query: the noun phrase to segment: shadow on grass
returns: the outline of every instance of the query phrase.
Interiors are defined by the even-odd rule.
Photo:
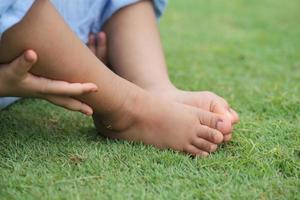
[[[86,142],[102,142],[106,140],[96,130],[92,121],[91,117],[87,117],[79,113],[71,112],[61,108],[52,105],[44,101],[29,99],[22,100],[15,104],[0,112],[0,134],[3,143],[11,143],[14,141],[20,141],[25,143],[29,143],[39,141],[47,141],[47,143],[55,143],[60,142],[63,140],[71,141],[80,140]]]

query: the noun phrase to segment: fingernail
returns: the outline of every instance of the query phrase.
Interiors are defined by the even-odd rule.
[[[86,114],[84,115],[90,116],[94,113],[93,112],[87,111],[83,113]]]
[[[84,112],[82,113],[88,116],[91,116],[93,114],[93,110],[92,109],[88,107],[89,108],[87,108],[81,112]],[[87,106],[87,105],[86,104],[86,106]]]
[[[90,90],[93,92],[97,92],[99,90],[97,89],[99,88],[95,87]]]

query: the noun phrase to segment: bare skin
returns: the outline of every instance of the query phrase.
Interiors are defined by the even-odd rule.
[[[162,89],[150,89],[150,92],[156,96],[170,100],[206,110],[207,111],[212,112],[223,115],[231,120],[233,124],[238,122],[238,115],[234,110],[230,108],[227,102],[222,98],[211,92],[194,92],[178,90],[173,86],[171,84],[169,89],[166,88]],[[96,57],[106,64],[108,63],[107,41],[106,32],[100,32],[97,34],[90,34],[88,43],[87,45]],[[231,132],[224,135],[224,142],[230,141],[232,136]],[[228,112],[224,112],[223,108],[226,108]]]
[[[104,52],[106,44],[106,36],[101,33],[105,40],[101,42],[98,46],[93,39],[89,41],[89,46],[91,50],[96,49],[100,49],[100,54],[96,54],[98,58],[108,60],[111,65],[111,69],[124,78],[134,83],[147,90],[158,97],[184,104],[222,115],[230,120],[234,124],[239,121],[238,115],[223,98],[211,92],[204,91],[198,92],[183,91],[176,88],[171,82],[168,76],[167,70],[156,21],[151,2],[149,1],[143,1],[123,8],[112,16],[107,22],[103,28],[107,35],[108,53]],[[230,131],[224,135],[224,141],[229,141],[232,136]],[[97,41],[101,41],[100,37]],[[105,58],[107,54],[108,58]]]
[[[103,133],[108,137],[133,141],[140,141],[146,144],[150,144],[162,149],[169,148],[194,155],[205,156],[217,149],[217,145],[221,143],[223,139],[223,134],[227,133],[231,131],[231,122],[223,116],[174,102],[170,102],[164,99],[160,99],[126,80],[121,78],[109,70],[74,34],[63,21],[51,3],[47,0],[38,0],[34,4],[22,21],[4,33],[0,46],[0,63],[8,63],[27,49],[34,49],[40,57],[31,70],[33,74],[57,80],[62,80],[70,82],[91,82],[97,85],[99,92],[80,95],[76,98],[81,101],[92,107],[94,111],[95,124],[100,129],[105,129]]]
[[[92,33],[90,33],[89,38],[87,45],[94,55],[99,59],[100,59],[103,64],[108,65],[107,44],[107,38],[105,32],[100,32],[96,34]]]
[[[50,102],[74,111],[79,111],[87,115],[92,115],[93,111],[91,107],[71,97],[79,95],[84,93],[88,93],[97,91],[97,86],[91,83],[69,83],[62,81],[53,80],[42,77],[36,76],[28,72],[31,68],[33,64],[37,61],[37,56],[35,52],[31,51],[25,51],[23,54],[8,64],[4,64],[0,65],[0,97],[12,96],[23,97],[31,97],[42,98]]]

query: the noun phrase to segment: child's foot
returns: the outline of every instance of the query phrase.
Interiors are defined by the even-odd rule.
[[[231,132],[231,122],[225,117],[213,113],[174,102],[170,102],[166,100],[157,98],[149,94],[142,96],[137,94],[134,100],[129,100],[124,104],[123,109],[119,109],[118,112],[109,122],[105,120],[108,116],[94,116],[94,122],[100,133],[110,138],[132,141],[140,141],[146,144],[152,145],[161,149],[165,149],[169,148],[175,150],[185,152],[194,155],[207,156],[208,153],[216,151],[217,147],[223,140],[223,133],[227,133]]]
[[[200,92],[183,91],[171,86],[167,89],[153,89],[149,90],[152,94],[181,103],[202,109],[211,112],[219,114],[227,117],[231,122],[233,124],[237,123],[239,121],[239,117],[236,111],[231,108],[230,107],[226,100],[219,96],[211,92],[204,91]],[[224,135],[224,141],[229,141],[232,137],[231,133]]]
[[[231,120],[232,124],[237,123],[239,120],[238,114],[231,108],[229,107],[228,103],[224,99],[213,93],[209,92],[195,92],[185,91],[179,90],[172,86],[161,88],[163,87],[153,88],[147,90],[155,95],[161,97],[180,103],[181,103],[208,111],[226,116]],[[90,34],[89,41],[87,45],[94,54],[105,64],[107,64],[107,41],[105,32],[101,32],[97,34]],[[224,141],[229,141],[232,137],[231,133],[227,133],[229,134],[224,135]]]

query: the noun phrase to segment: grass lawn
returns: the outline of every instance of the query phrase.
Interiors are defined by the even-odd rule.
[[[54,106],[44,101],[28,99],[20,102],[0,113],[0,199],[198,199],[300,199],[300,13],[300,0],[283,1],[279,0],[208,0],[171,0],[168,9],[160,23],[160,27],[172,80],[180,88],[190,90],[209,90],[225,97],[240,114],[241,122],[236,126],[232,142],[222,146],[219,151],[205,159],[199,158],[193,159],[187,156],[170,151],[160,151],[152,147],[120,141],[109,141],[98,136],[93,126],[92,120],[77,113],[73,113]]]

